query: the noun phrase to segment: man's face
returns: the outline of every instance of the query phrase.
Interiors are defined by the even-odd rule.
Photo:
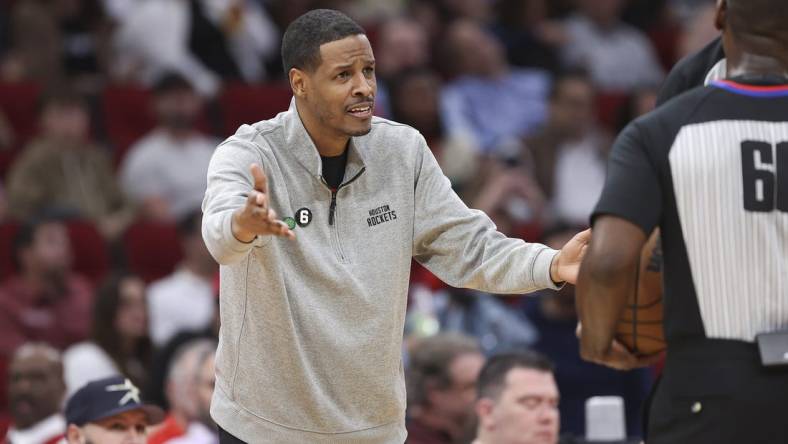
[[[398,114],[400,114],[399,118],[423,132],[429,131],[438,126],[439,114],[439,97],[440,85],[438,77],[430,73],[425,73],[409,77],[400,87],[396,100],[399,104]]]
[[[505,52],[501,43],[480,27],[477,23],[468,21],[461,21],[451,25],[448,38],[457,51],[457,56],[461,58],[460,65],[463,72],[461,74],[481,76],[485,77],[497,75],[506,65]]]
[[[60,276],[66,273],[70,268],[72,256],[70,241],[67,229],[63,224],[56,222],[41,224],[35,231],[32,244],[22,253],[23,257],[22,262],[24,267],[32,267],[43,272],[48,275]]]
[[[321,63],[313,72],[298,70],[305,78],[303,95],[302,96],[310,114],[316,118],[319,128],[313,129],[331,137],[348,137],[366,135],[370,130],[376,90],[375,61],[369,41],[365,35],[357,35],[321,45],[320,49]]]
[[[483,356],[478,353],[464,353],[454,358],[449,367],[449,372],[451,379],[451,384],[448,388],[434,391],[430,397],[430,402],[437,412],[446,417],[451,419],[456,423],[461,424],[468,420],[473,414],[473,408],[476,392],[476,381],[485,361]]]
[[[571,137],[581,137],[594,123],[594,91],[592,85],[584,80],[573,78],[568,78],[561,81],[556,96],[551,100],[550,109],[552,125]]]
[[[130,411],[88,424],[87,424],[77,430],[69,429],[68,438],[69,444],[146,444],[147,440],[147,419],[145,414],[140,411]]]
[[[623,0],[581,0],[579,3],[580,8],[583,13],[600,25],[607,26],[614,24],[618,21],[624,4]]]
[[[82,106],[78,104],[50,104],[45,107],[42,114],[42,120],[41,125],[44,132],[53,138],[62,141],[73,142],[82,142],[87,139],[90,125],[90,118],[86,109]]]
[[[167,127],[175,129],[189,129],[193,127],[199,115],[202,105],[200,97],[192,90],[186,87],[164,92],[158,95],[155,102],[156,111],[161,124]]]
[[[10,364],[9,373],[9,386],[8,390],[11,414],[17,428],[25,429],[59,411],[61,402],[65,391],[65,387],[62,377],[62,368],[58,363],[54,362],[43,353],[35,352],[16,359]]]
[[[493,442],[500,444],[553,444],[557,442],[560,423],[558,408],[559,393],[552,373],[532,369],[514,368],[506,376],[504,389],[488,414],[481,415],[481,426],[486,429]]]
[[[429,57],[429,46],[426,32],[416,21],[394,20],[384,25],[379,40],[377,52],[379,56],[378,65],[381,76],[392,76],[408,68],[423,66],[427,64]]]

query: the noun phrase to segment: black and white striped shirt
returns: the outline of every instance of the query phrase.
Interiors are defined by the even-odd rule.
[[[622,132],[611,153],[606,185],[593,216],[610,214],[632,221],[649,234],[658,225],[662,233],[665,287],[664,324],[668,342],[699,337],[753,341],[757,334],[788,328],[788,79],[759,78],[716,81],[708,86],[692,90],[633,123]]]

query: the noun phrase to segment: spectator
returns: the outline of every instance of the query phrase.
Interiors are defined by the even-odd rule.
[[[480,170],[478,185],[473,187],[479,191],[474,195],[471,206],[488,214],[501,232],[511,237],[524,237],[530,227],[541,225],[546,202],[542,191],[534,179],[521,169],[514,166],[504,165],[494,161],[487,161]]]
[[[446,46],[444,56],[447,64],[456,76],[444,89],[441,100],[441,111],[449,134],[470,135],[483,152],[505,157],[512,156],[520,149],[519,140],[541,125],[546,115],[546,101],[549,89],[549,74],[540,70],[513,69],[508,66],[502,46],[496,39],[482,30],[479,25],[469,21],[458,21],[450,25],[446,33]]]
[[[473,417],[473,404],[475,392],[475,381],[484,362],[484,358],[474,340],[464,336],[454,335],[441,335],[421,340],[411,349],[406,377],[409,417],[407,422],[408,444],[430,444],[451,443],[462,438],[467,433],[465,428]]]
[[[139,204],[143,216],[161,220],[176,220],[199,208],[207,185],[207,168],[217,141],[199,133],[195,126],[202,109],[202,101],[185,78],[173,73],[162,78],[155,87],[155,111],[159,122],[157,127],[132,146],[122,166],[120,175],[123,188],[127,195]]]
[[[544,126],[533,135],[525,139],[524,163],[534,176],[548,201],[554,217],[579,225],[586,224],[594,203],[600,194],[605,177],[606,150],[611,140],[596,124],[594,109],[595,92],[589,77],[580,70],[561,75],[554,83],[551,91],[548,119]]]
[[[208,329],[213,319],[216,306],[213,282],[218,270],[218,266],[208,251],[202,239],[201,230],[202,212],[195,211],[183,218],[179,225],[179,231],[184,255],[184,259],[177,270],[172,274],[151,284],[149,293],[150,333],[155,346],[161,347],[179,332]],[[188,311],[183,309],[189,307]]]
[[[451,21],[462,19],[474,21],[480,25],[484,25],[490,21],[493,17],[493,12],[491,8],[492,2],[485,0],[437,0],[441,6],[444,13],[444,17]]]
[[[504,354],[491,357],[480,373],[478,381],[478,399],[475,407],[478,418],[477,438],[473,444],[554,444],[558,442],[560,419],[558,414],[559,394],[553,375],[553,367],[548,359],[533,352],[523,352],[515,354]]]
[[[628,92],[638,87],[657,84],[663,79],[664,73],[658,61],[653,47],[647,37],[638,30],[622,22],[620,18],[624,0],[578,0],[578,12],[566,20],[565,24],[569,37],[562,54],[565,63],[571,67],[582,67],[589,71],[595,85],[604,92]]]
[[[49,1],[35,0],[21,0],[14,3],[11,9],[10,34],[12,45],[7,63],[17,63],[22,78],[39,82],[52,89],[71,79],[74,86],[85,86],[87,91],[96,90],[98,77],[102,72],[108,49],[105,44],[108,30],[101,6],[98,0],[84,0],[80,1],[58,0]]]
[[[66,226],[56,218],[38,218],[27,223],[20,228],[14,240],[14,256],[20,269],[18,273],[7,278],[0,286],[0,356],[8,356],[19,346],[28,341],[43,341],[61,350],[74,343],[83,340],[88,336],[88,321],[91,312],[92,288],[86,279],[74,273],[71,267],[72,251]]]
[[[99,229],[109,239],[119,235],[132,219],[133,213],[127,205],[114,176],[111,164],[105,152],[89,141],[90,118],[85,104],[80,97],[63,92],[48,96],[44,101],[41,113],[41,135],[27,146],[10,170],[8,181],[8,199],[12,216],[24,220],[43,210],[59,209],[96,222]]]
[[[117,273],[106,280],[97,293],[94,310],[91,340],[74,345],[65,352],[64,357],[65,377],[68,393],[72,394],[88,381],[119,374],[123,375],[138,385],[144,387],[152,351],[152,347],[147,334],[147,317],[145,284],[139,277],[124,273]]]
[[[209,411],[210,395],[207,390],[210,386],[211,392],[213,387],[213,357],[216,347],[216,341],[208,339],[195,339],[180,346],[173,359],[167,376],[166,387],[166,397],[170,407],[166,418],[161,428],[152,434],[148,440],[148,444],[157,444],[173,442],[171,440],[185,435],[190,423],[197,421],[211,429],[215,426],[210,419]],[[198,425],[197,430],[202,429]],[[210,370],[210,374],[205,373]]]
[[[66,425],[60,411],[65,391],[65,385],[63,379],[63,369],[59,352],[44,343],[27,343],[16,350],[9,368],[9,390],[10,410],[13,422],[3,442],[10,444],[55,444],[63,435]]]
[[[187,345],[184,353],[191,355],[188,359],[191,363],[191,372],[182,375],[189,383],[192,398],[190,404],[193,411],[187,424],[185,434],[165,442],[169,444],[218,444],[219,440],[216,425],[213,421],[210,414],[210,407],[215,381],[215,368],[214,363],[216,346],[215,342],[208,340],[200,340]]]
[[[626,416],[626,429],[636,436],[641,429],[641,408],[650,387],[652,380],[650,373],[646,368],[627,372],[620,372],[582,360],[579,353],[579,342],[575,332],[578,321],[575,304],[575,286],[564,286],[560,291],[543,291],[536,297],[523,299],[523,311],[540,333],[539,340],[533,344],[533,349],[547,356],[555,365],[554,376],[561,394],[560,412],[562,432],[581,437],[585,435],[585,401],[592,396],[622,396],[627,407]],[[557,224],[546,233],[545,240],[546,245],[559,245],[570,237],[575,228],[567,225]]]
[[[496,35],[500,38],[506,49],[507,57],[510,63],[515,66],[545,69],[552,73],[558,72],[560,65],[558,54],[560,48],[567,38],[565,31],[561,25],[548,20],[546,0],[500,0],[496,5],[498,16],[497,24],[493,28]]]
[[[376,114],[385,117],[392,116],[389,88],[391,82],[403,72],[410,69],[422,68],[428,65],[430,54],[427,32],[420,23],[412,19],[401,17],[386,21],[381,25],[375,47],[375,51],[378,55],[376,59],[376,76],[378,88],[375,102]]]
[[[66,438],[68,444],[98,443],[105,444],[146,444],[147,427],[157,424],[163,419],[164,413],[160,408],[142,403],[139,389],[128,379],[118,376],[93,381],[83,386],[67,401],[65,412],[67,425]]]
[[[151,0],[131,9],[116,35],[116,44],[124,59],[118,61],[118,76],[136,78],[149,85],[164,73],[173,71],[188,79],[200,94],[209,97],[217,94],[222,78],[258,82],[266,77],[263,60],[277,53],[278,37],[276,28],[259,3],[252,0]]]
[[[630,122],[639,117],[646,114],[655,108],[658,96],[658,88],[646,87],[637,90],[630,96],[625,106],[620,110],[616,127],[617,133],[620,133]]]
[[[445,175],[451,180],[453,188],[459,192],[472,180],[477,170],[478,159],[477,158],[478,148],[474,146],[472,138],[458,134],[449,135],[445,130],[445,126],[439,109],[442,89],[441,81],[437,74],[426,68],[411,68],[403,71],[393,78],[389,84],[389,100],[392,120],[412,126],[424,136],[430,149],[436,157]]]

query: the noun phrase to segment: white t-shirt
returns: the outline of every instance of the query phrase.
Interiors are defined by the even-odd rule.
[[[170,275],[151,284],[148,289],[149,326],[151,339],[156,346],[161,346],[167,343],[173,336],[182,331],[189,331],[200,330],[208,327],[213,319],[216,304],[212,282],[205,279],[184,268],[180,268]]]
[[[93,342],[81,342],[70,347],[63,353],[64,378],[66,383],[67,397],[69,397],[81,387],[91,381],[119,374],[120,370],[105,351]]]
[[[173,216],[177,219],[200,207],[207,184],[206,175],[211,156],[217,144],[216,140],[196,133],[183,141],[175,140],[162,130],[154,130],[132,146],[122,166],[121,173],[121,183],[126,194],[137,201],[152,197],[162,198],[168,203]]]

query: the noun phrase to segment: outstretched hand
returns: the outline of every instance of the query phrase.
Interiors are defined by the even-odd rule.
[[[268,195],[268,185],[267,178],[261,166],[253,163],[250,168],[254,183],[253,188],[247,197],[245,205],[234,212],[232,219],[232,233],[241,242],[251,242],[257,235],[274,235],[294,239],[295,235],[284,222],[278,220],[276,212],[268,207],[269,202]]]
[[[567,242],[554,258],[551,265],[550,274],[553,281],[557,283],[564,282],[575,284],[578,274],[579,268],[591,238],[591,228],[577,234]]]

